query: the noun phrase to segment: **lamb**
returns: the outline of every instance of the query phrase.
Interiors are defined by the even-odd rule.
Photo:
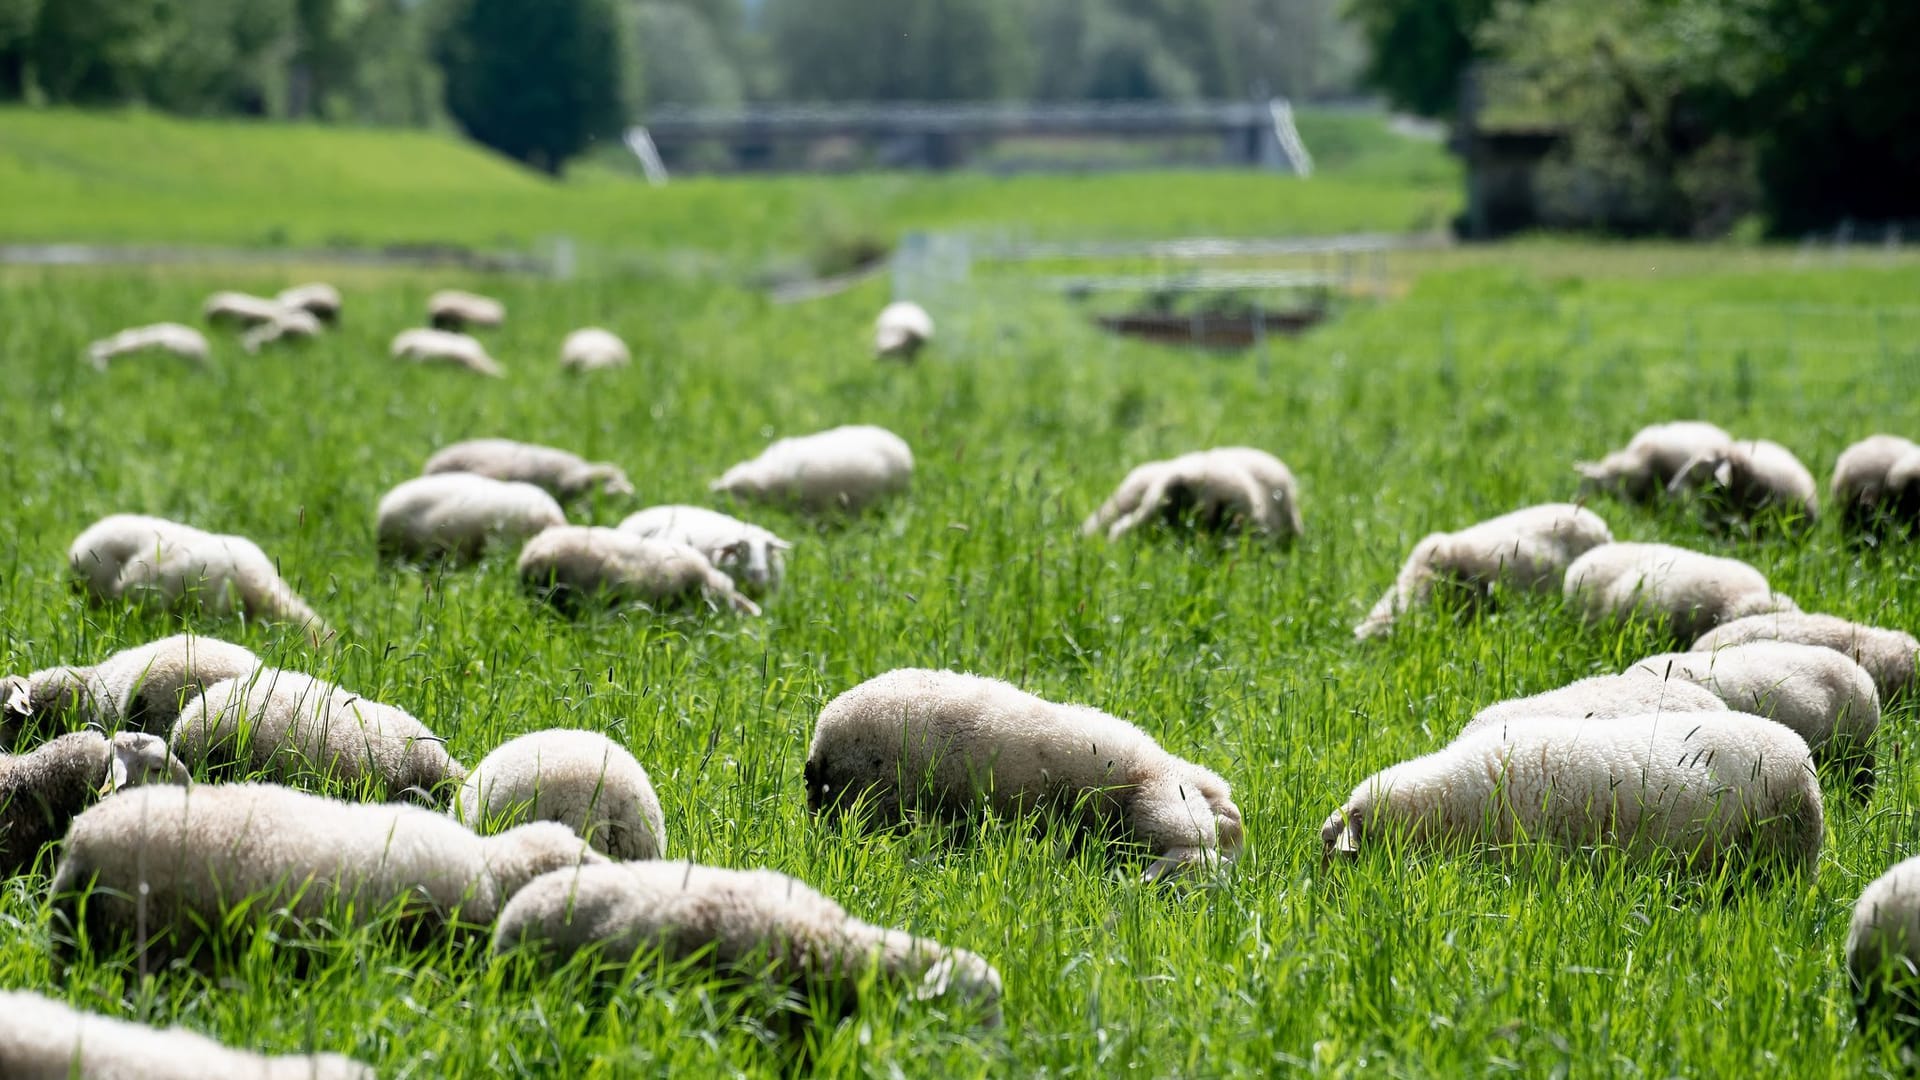
[[[229,1047],[182,1027],[156,1029],[142,1024],[78,1011],[70,1006],[27,991],[0,991],[0,1074],[12,1080],[377,1080],[374,1069],[334,1053],[270,1057]]]
[[[1676,421],[1646,426],[1636,433],[1624,449],[1610,453],[1600,461],[1576,463],[1575,469],[1582,476],[1584,489],[1609,491],[1636,502],[1642,502],[1665,491],[1672,480],[1688,462],[1702,454],[1723,449],[1734,441],[1729,434],[1715,425],[1699,421]]]
[[[250,354],[256,354],[264,346],[277,342],[291,340],[306,341],[321,334],[322,326],[317,317],[303,309],[284,309],[271,320],[251,327],[242,337],[242,347]]]
[[[1246,526],[1260,534],[1287,541],[1303,532],[1296,481],[1287,466],[1267,452],[1245,447],[1228,447],[1190,453],[1168,460],[1144,464],[1130,471],[1112,497],[1082,524],[1082,535],[1093,536],[1103,532],[1114,541],[1150,521],[1189,522],[1209,531],[1224,531]]]
[[[104,372],[111,361],[149,351],[165,352],[200,365],[206,364],[209,354],[209,345],[206,337],[197,330],[181,324],[168,322],[126,329],[109,337],[95,341],[88,347],[88,356],[92,366]]]
[[[217,682],[245,675],[260,664],[256,655],[244,648],[213,637],[183,633],[116,653],[90,667],[59,667],[0,680],[0,700],[5,713],[37,721],[39,726],[58,723],[72,716],[103,730],[122,728],[156,734],[169,732],[184,703]]]
[[[1836,461],[1830,489],[1832,502],[1840,509],[1843,526],[1851,530],[1881,533],[1897,526],[1911,535],[1920,523],[1920,461],[1920,446],[1907,438],[1877,433],[1848,447]]]
[[[685,505],[662,505],[648,508],[626,517],[617,527],[623,532],[684,544],[695,548],[735,581],[737,587],[751,595],[763,594],[777,588],[784,576],[784,555],[793,545],[770,531],[716,511]]]
[[[460,787],[451,812],[482,834],[534,820],[562,822],[589,841],[593,847],[617,860],[660,859],[667,849],[664,817],[647,772],[628,750],[596,731],[547,730],[524,735],[505,743],[483,758]]]
[[[284,307],[303,310],[326,324],[334,324],[339,321],[342,305],[340,292],[330,284],[315,282],[292,287],[282,291],[274,299]]]
[[[561,500],[577,499],[595,490],[607,496],[631,496],[635,491],[623,470],[611,463],[589,461],[565,450],[499,438],[481,438],[456,443],[439,450],[428,459],[422,471],[426,475],[451,472],[471,473],[499,480],[534,484]]]
[[[538,821],[483,839],[443,813],[399,803],[365,804],[335,800],[265,783],[136,789],[109,797],[74,819],[51,887],[56,971],[86,943],[96,952],[130,941],[139,948],[143,965],[200,960],[203,945],[219,956],[218,939],[274,922],[282,912],[303,923],[328,915],[335,930],[367,925],[390,913],[415,942],[468,924],[490,925],[512,895],[547,871],[606,861],[563,825]]]
[[[459,290],[442,290],[430,295],[427,305],[431,325],[438,330],[461,330],[467,327],[498,328],[504,320],[504,305],[498,300]]]
[[[638,602],[657,606],[679,602],[702,593],[742,613],[758,616],[762,611],[697,549],[675,542],[638,536],[613,528],[568,526],[551,529],[526,542],[517,565],[523,584],[563,609],[590,597],[608,603]]]
[[[1689,489],[1710,489],[1726,508],[1745,520],[1771,512],[1784,512],[1792,525],[1809,527],[1818,517],[1817,485],[1812,474],[1789,449],[1776,442],[1757,438],[1704,449],[1690,458],[1670,480],[1667,491],[1676,494]]]
[[[498,378],[504,376],[504,370],[479,341],[465,334],[439,330],[413,328],[402,331],[392,341],[390,351],[393,358],[422,363],[433,363],[457,366],[481,375]]]
[[[1462,729],[1461,738],[1486,729],[1543,720],[1610,719],[1633,716],[1696,713],[1727,713],[1729,704],[1710,690],[1683,679],[1668,680],[1656,674],[1651,676],[1636,666],[1625,674],[1589,677],[1539,694],[1499,702],[1481,709]]]
[[[1321,828],[1326,855],[1351,855],[1390,836],[1423,847],[1494,845],[1505,849],[1532,840],[1570,849],[1601,845],[1619,848],[1632,860],[1664,853],[1696,867],[1749,861],[1763,868],[1814,870],[1823,838],[1823,807],[1809,749],[1803,739],[1781,724],[1731,711],[1708,715],[1653,715],[1595,720],[1545,719],[1486,728],[1458,739],[1441,751],[1387,768],[1361,783]]]
[[[561,962],[584,949],[597,948],[608,959],[620,963],[645,950],[658,949],[669,965],[701,956],[709,965],[740,976],[769,975],[813,1000],[825,999],[846,1008],[855,1005],[856,987],[868,970],[877,969],[878,981],[911,990],[921,1000],[950,996],[984,1012],[988,1023],[998,1024],[1002,982],[995,968],[978,954],[862,921],[800,880],[768,869],[722,869],[679,860],[605,864],[547,874],[522,889],[503,911],[491,945],[496,955],[524,947],[540,950],[548,960]]]
[[[1604,619],[1623,620],[1639,616],[1654,619],[1680,640],[1692,639],[1716,625],[1756,613],[1796,610],[1791,598],[1773,591],[1762,573],[1745,562],[1663,544],[1641,543],[1609,543],[1593,548],[1567,567],[1563,592],[1570,605],[1579,605],[1590,622]]]
[[[521,542],[545,530],[567,524],[561,506],[544,489],[528,483],[498,480],[470,473],[439,473],[403,481],[384,495],[377,506],[377,534],[380,551],[385,556],[418,559],[445,557],[461,560],[479,559],[491,542]]]
[[[1613,539],[1607,525],[1598,515],[1575,504],[1555,503],[1528,507],[1475,524],[1455,533],[1431,533],[1416,544],[1392,585],[1353,632],[1361,640],[1389,635],[1401,613],[1431,602],[1435,588],[1443,586],[1474,602],[1487,599],[1495,586],[1527,592],[1548,592],[1577,558]]]
[[[1076,818],[1086,828],[1129,835],[1156,856],[1144,874],[1148,881],[1236,859],[1242,847],[1242,818],[1225,781],[1209,770],[1168,753],[1136,726],[1088,706],[1051,703],[996,679],[947,671],[902,668],[866,681],[836,697],[819,715],[804,773],[809,808],[816,814],[841,814],[863,805],[875,823],[899,822],[908,811],[930,811],[958,817],[972,816],[982,804],[1007,815],[1040,809]]]
[[[1909,1046],[1917,1040],[1913,1025],[1920,1017],[1920,857],[1905,859],[1869,884],[1856,902],[1845,947],[1846,965],[1856,1004],[1858,1023],[1864,1028],[1889,1020]]]
[[[589,327],[572,331],[563,341],[560,352],[561,366],[574,371],[585,371],[628,366],[631,362],[631,353],[627,345],[614,333],[598,327]]]
[[[920,305],[910,301],[896,301],[884,307],[875,321],[875,353],[878,358],[912,361],[934,334],[934,326],[930,314]]]
[[[467,769],[447,752],[444,740],[404,710],[370,700],[303,673],[260,667],[245,676],[216,683],[184,707],[170,734],[175,752],[190,766],[223,778],[238,773],[263,775],[280,782],[336,782],[353,789],[368,788],[378,798],[412,797],[434,802],[451,794],[467,777]]]
[[[710,490],[753,501],[788,504],[813,513],[838,509],[854,513],[889,495],[908,488],[914,463],[911,450],[901,438],[882,428],[854,424],[806,436],[786,438],[774,442],[756,458],[733,466],[710,485]]]
[[[1759,640],[1778,640],[1825,647],[1842,652],[1864,668],[1872,677],[1884,708],[1911,689],[1914,678],[1916,652],[1920,652],[1920,640],[1903,631],[1879,628],[1846,620],[1833,615],[1788,611],[1756,615],[1729,621],[1700,636],[1691,646],[1692,652],[1712,652],[1726,646]]]
[[[212,293],[203,304],[203,317],[208,323],[245,329],[273,322],[288,310],[278,301],[232,291]]]
[[[45,740],[49,733],[65,730],[77,720],[92,724],[96,712],[91,680],[92,669],[87,667],[57,666],[23,675],[10,675],[0,680],[0,753],[22,744],[35,745]]]
[[[42,848],[64,836],[70,823],[101,793],[149,783],[187,784],[188,771],[157,736],[124,732],[111,738],[91,731],[62,735],[19,757],[0,754],[0,874],[10,878],[30,869]]]
[[[122,601],[152,605],[182,613],[199,610],[221,617],[238,611],[248,618],[287,622],[301,627],[317,638],[332,633],[325,622],[295,593],[260,547],[243,537],[211,533],[180,523],[144,515],[112,514],[83,530],[69,548],[68,559],[73,578],[97,602]]]

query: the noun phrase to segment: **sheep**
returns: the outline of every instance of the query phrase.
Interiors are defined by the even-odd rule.
[[[205,336],[197,330],[181,324],[168,322],[126,329],[111,336],[91,343],[88,348],[88,358],[95,369],[105,371],[112,360],[148,351],[165,352],[203,366],[209,357],[209,345]]]
[[[128,601],[137,605],[148,604],[182,613],[199,610],[221,617],[238,611],[249,618],[292,623],[319,639],[332,631],[281,576],[270,558],[254,543],[240,536],[209,533],[181,523],[145,515],[117,514],[105,517],[84,530],[69,547],[68,560],[73,579],[95,602]]]
[[[1475,524],[1454,533],[1430,533],[1416,544],[1391,586],[1353,632],[1360,641],[1390,634],[1400,614],[1431,601],[1436,586],[1445,586],[1472,600],[1486,600],[1495,586],[1529,592],[1548,592],[1577,557],[1613,539],[1605,522],[1596,514],[1575,504],[1555,503],[1528,507]]]
[[[1484,728],[1432,754],[1385,769],[1362,782],[1321,827],[1325,854],[1352,855],[1390,835],[1420,846],[1487,845],[1508,848],[1532,839],[1571,849],[1600,845],[1620,848],[1632,860],[1664,852],[1694,866],[1722,865],[1749,858],[1762,867],[1814,869],[1823,838],[1823,806],[1809,748],[1797,734],[1771,720],[1734,712],[1704,715],[1650,715],[1599,720],[1545,719]]]
[[[1728,712],[1728,703],[1711,690],[1682,679],[1670,680],[1649,676],[1636,667],[1624,674],[1593,676],[1539,694],[1497,702],[1480,710],[1462,729],[1461,738],[1492,727],[1543,720],[1609,719],[1640,715]]]
[[[386,556],[421,560],[442,557],[465,561],[479,558],[491,542],[521,542],[547,529],[566,525],[565,514],[556,500],[542,488],[524,482],[498,480],[470,473],[438,473],[404,481],[383,495],[376,510],[379,551]]]
[[[598,327],[587,327],[570,332],[561,345],[560,362],[563,367],[576,372],[626,366],[631,363],[631,353],[627,345],[614,333]]]
[[[103,730],[122,728],[159,735],[170,730],[185,701],[199,695],[211,684],[247,674],[260,664],[256,654],[242,647],[212,637],[183,633],[116,653],[90,667],[61,667],[0,679],[0,717],[17,716],[35,721],[37,727],[74,717]]]
[[[1791,515],[1790,522],[1800,528],[1809,527],[1818,517],[1817,485],[1812,474],[1787,447],[1769,440],[1755,439],[1702,449],[1681,466],[1669,482],[1668,491],[1674,495],[1689,489],[1712,490],[1715,499],[1740,518],[1749,519],[1774,511]]]
[[[1570,605],[1579,605],[1588,621],[1629,619],[1638,616],[1652,618],[1679,640],[1689,640],[1720,623],[1763,612],[1796,610],[1791,598],[1773,591],[1761,571],[1740,560],[1707,555],[1671,545],[1647,543],[1608,543],[1589,550],[1565,570],[1564,595]]]
[[[628,750],[598,732],[556,729],[529,733],[501,745],[480,761],[459,789],[451,812],[482,834],[533,820],[560,821],[588,840],[594,848],[618,860],[662,858],[666,851],[665,819],[647,773]]]
[[[1849,446],[1837,459],[1830,485],[1831,502],[1839,508],[1843,526],[1849,530],[1879,533],[1896,526],[1911,535],[1920,523],[1920,474],[1920,446],[1907,438],[1878,433]]]
[[[896,301],[883,308],[875,322],[875,353],[877,358],[910,361],[916,359],[919,352],[933,338],[934,326],[931,317],[921,305],[910,301]]]
[[[1608,491],[1640,503],[1664,492],[1676,474],[1691,460],[1703,453],[1721,450],[1734,441],[1726,431],[1712,424],[1699,421],[1677,421],[1647,426],[1636,433],[1624,449],[1610,453],[1600,461],[1575,463],[1574,469],[1582,476],[1582,489]]]
[[[0,752],[5,752],[24,742],[35,744],[44,740],[48,731],[64,730],[77,721],[93,724],[97,713],[91,667],[62,665],[21,675],[9,675],[0,680]]]
[[[185,705],[169,736],[175,751],[188,765],[222,777],[237,772],[265,775],[278,781],[331,780],[352,788],[367,786],[381,799],[405,795],[430,801],[446,797],[466,779],[468,770],[448,753],[443,739],[403,710],[362,697],[333,684],[297,672],[261,667],[244,676],[219,682]]]
[[[285,340],[308,340],[321,334],[322,326],[318,318],[303,309],[284,309],[271,320],[254,326],[245,332],[241,340],[243,348],[250,354],[255,354],[266,345]]]
[[[433,363],[457,366],[481,375],[496,378],[504,376],[504,370],[479,341],[464,334],[439,330],[413,328],[402,331],[391,341],[390,352],[394,358],[420,363]]]
[[[1727,622],[1696,638],[1691,647],[1692,652],[1712,652],[1722,647],[1757,640],[1779,640],[1826,647],[1845,654],[1870,672],[1884,708],[1906,693],[1913,684],[1916,652],[1920,652],[1920,640],[1903,631],[1869,626],[1827,614],[1787,611],[1757,615]]]
[[[1144,464],[1130,471],[1112,497],[1082,524],[1082,535],[1095,536],[1103,532],[1113,541],[1156,518],[1171,523],[1191,522],[1204,530],[1223,531],[1246,526],[1263,535],[1289,541],[1303,531],[1296,480],[1285,464],[1266,452],[1246,447],[1227,447],[1190,453],[1168,460]]]
[[[422,471],[428,475],[451,472],[471,473],[499,480],[534,484],[560,500],[574,500],[597,490],[607,496],[632,496],[635,490],[622,469],[611,463],[589,461],[565,450],[499,438],[484,438],[457,442],[438,451],[428,459]]]
[[[288,288],[277,295],[275,300],[284,307],[304,310],[324,323],[334,324],[339,321],[342,305],[340,292],[330,284],[314,282]]]
[[[211,294],[203,304],[203,317],[208,323],[218,326],[222,325],[245,329],[273,322],[287,312],[287,308],[275,300],[232,291],[224,291]]]
[[[551,529],[526,542],[517,564],[523,585],[563,609],[589,597],[614,604],[633,601],[656,606],[674,603],[702,593],[744,614],[759,615],[762,611],[697,549],[675,542],[638,536],[612,528],[568,526]]]
[[[900,821],[908,810],[926,810],[967,818],[982,804],[1005,814],[1041,809],[1075,817],[1086,827],[1130,835],[1155,857],[1143,876],[1150,881],[1236,859],[1242,846],[1242,820],[1227,783],[1213,772],[1168,753],[1137,726],[1088,706],[1052,703],[996,679],[948,671],[901,668],[867,681],[835,697],[819,715],[804,771],[809,809],[816,814],[841,814],[863,804],[876,824]]]
[[[700,507],[681,505],[664,505],[649,508],[628,516],[617,526],[622,532],[685,544],[702,552],[716,567],[729,575],[741,590],[751,595],[768,593],[778,587],[784,575],[784,553],[792,549],[792,544],[770,531],[719,512]]]
[[[1845,946],[1845,959],[1859,1026],[1866,1028],[1891,1020],[1903,1043],[1910,1045],[1920,1039],[1914,1025],[1920,1021],[1920,856],[1899,862],[1865,887],[1855,905]]]
[[[327,915],[335,929],[351,929],[391,913],[415,943],[451,929],[490,925],[513,894],[546,871],[607,861],[562,824],[538,821],[484,839],[441,812],[399,803],[364,804],[331,799],[265,783],[128,790],[106,798],[74,819],[51,885],[56,971],[87,945],[97,952],[124,942],[135,943],[142,965],[200,960],[200,947],[260,926],[282,912],[303,923]]]
[[[504,305],[498,300],[459,290],[442,290],[430,295],[427,305],[431,325],[437,330],[460,330],[467,327],[496,328],[502,324],[505,312]]]
[[[322,1053],[270,1057],[229,1047],[182,1027],[159,1029],[121,1019],[81,1012],[66,1004],[26,991],[0,991],[0,1074],[12,1080],[377,1080],[374,1069],[338,1054]]]
[[[16,756],[0,755],[0,875],[11,877],[29,870],[41,849],[65,835],[69,824],[98,794],[149,783],[187,784],[188,771],[157,736],[127,732],[109,738],[95,731],[67,733],[39,746],[32,753]]]
[[[756,458],[733,466],[709,485],[711,491],[749,500],[792,505],[813,512],[836,510],[858,512],[885,496],[904,491],[910,484],[913,462],[911,450],[903,440],[882,428],[855,424],[774,442]]]
[[[560,962],[585,949],[598,948],[606,959],[621,963],[646,950],[658,949],[669,965],[701,956],[708,965],[738,976],[770,976],[810,999],[827,999],[844,1008],[854,1005],[857,983],[872,968],[881,982],[910,990],[921,1000],[950,996],[982,1011],[988,1024],[998,1024],[1002,979],[993,966],[977,954],[860,920],[797,878],[768,869],[725,869],[681,861],[609,863],[547,874],[522,889],[503,910],[491,944],[496,956],[518,948],[538,951],[549,962]]]

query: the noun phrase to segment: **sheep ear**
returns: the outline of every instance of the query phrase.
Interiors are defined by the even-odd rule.
[[[1732,478],[1731,460],[1722,460],[1714,470],[1713,475],[1716,482],[1722,486],[1731,486]]]
[[[1576,462],[1573,467],[1576,472],[1585,479],[1594,480],[1601,479],[1601,465],[1597,462]]]
[[[794,546],[792,542],[776,537],[767,542],[770,549],[780,551],[788,551],[792,550]]]
[[[30,686],[25,679],[14,679],[0,684],[8,691],[4,707],[7,711],[23,716],[31,715],[32,709]]]
[[[103,797],[130,786],[131,780],[130,760],[136,752],[116,741],[113,747],[106,778],[97,793]]]
[[[915,1000],[929,1001],[946,995],[951,987],[954,979],[956,968],[953,957],[949,955],[943,957],[929,968],[914,993]]]

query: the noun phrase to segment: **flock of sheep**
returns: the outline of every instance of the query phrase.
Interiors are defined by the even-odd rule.
[[[525,949],[556,963],[589,948],[619,960],[648,949],[775,977],[846,1006],[867,972],[916,995],[966,1001],[987,1022],[997,1021],[1001,976],[982,956],[862,921],[792,876],[667,860],[669,821],[641,762],[596,731],[542,730],[502,744],[469,770],[419,718],[208,636],[176,635],[81,666],[56,666],[0,681],[0,746],[33,750],[0,760],[0,872],[28,873],[51,847],[56,972],[74,955],[129,956],[143,971],[175,962],[217,967],[239,931],[314,918],[388,919],[412,941],[481,930],[498,953]],[[1662,544],[1617,542],[1603,519],[1578,504],[1545,504],[1421,540],[1354,634],[1384,640],[1413,608],[1487,606],[1509,592],[1558,592],[1585,621],[1651,620],[1688,647],[1532,697],[1489,704],[1447,746],[1364,779],[1320,828],[1327,858],[1372,848],[1501,849],[1534,842],[1692,868],[1742,867],[1764,877],[1813,869],[1824,839],[1823,779],[1850,798],[1871,799],[1881,710],[1914,691],[1914,637],[1799,609],[1750,564]],[[1244,849],[1243,821],[1225,779],[1162,748],[1146,730],[1092,707],[1046,701],[992,677],[902,668],[847,689],[820,711],[803,774],[811,813],[860,825],[1035,812],[1072,835],[1142,853],[1146,881],[1220,874]],[[559,605],[692,603],[749,614],[781,583],[789,542],[758,526],[704,506],[652,506],[610,528],[568,524],[565,504],[587,495],[632,496],[625,473],[554,448],[489,438],[445,447],[378,502],[380,552],[407,562],[471,560],[497,544],[519,544],[518,571],[529,593]],[[148,516],[111,515],[83,531],[69,550],[70,571],[91,599],[287,622],[322,640],[335,633],[250,541]],[[1647,427],[1622,450],[1578,469],[1589,486],[1631,501],[1687,493],[1739,528],[1807,529],[1820,513],[1813,475],[1785,448],[1693,421]],[[1114,540],[1161,522],[1290,540],[1304,529],[1297,482],[1283,462],[1259,449],[1228,446],[1136,467],[1082,529]],[[914,455],[893,432],[858,425],[780,441],[711,482],[716,496],[814,513],[854,514],[910,487]],[[1905,981],[1920,975],[1920,858],[1896,865],[1860,897],[1846,953],[1865,1022],[1883,1003],[1913,1011]],[[79,1062],[83,1076],[136,1044],[150,1061],[213,1053],[188,1032],[131,1034],[28,994],[0,1013],[0,1062]],[[1881,538],[1920,526],[1920,446],[1875,435],[1839,458],[1831,498],[1853,534]],[[260,344],[303,332],[287,310],[337,318],[339,299],[312,288],[248,324]],[[879,353],[909,358],[933,335],[930,319],[893,305],[875,325]],[[427,335],[500,320],[485,298],[441,294]],[[371,1076],[344,1058],[284,1059],[287,1076]],[[617,339],[585,330],[576,356],[625,354]],[[447,358],[469,347],[418,345],[420,358]],[[245,308],[226,293],[208,314]]]

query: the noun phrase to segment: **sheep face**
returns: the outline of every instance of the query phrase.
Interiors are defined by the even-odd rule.
[[[1158,881],[1196,870],[1217,870],[1221,862],[1237,860],[1243,843],[1242,819],[1224,780],[1196,768],[1179,775],[1157,778],[1136,787],[1129,801],[1128,812],[1130,828],[1159,853],[1146,870],[1143,880]]]
[[[169,752],[164,740],[152,734],[124,732],[114,736],[108,774],[99,794],[106,795],[125,787],[154,783],[188,784],[190,778],[187,768]]]
[[[1323,841],[1323,861],[1330,861],[1336,856],[1348,859],[1357,858],[1364,833],[1367,810],[1362,800],[1355,799],[1331,814],[1322,827],[1321,834]]]
[[[762,592],[768,589],[784,575],[784,551],[791,550],[792,544],[778,538],[764,541],[742,539],[714,550],[711,555],[714,564],[740,584],[743,589],[750,592]]]
[[[944,955],[929,967],[915,992],[916,999],[924,1001],[951,996],[986,1011],[987,1026],[998,1026],[1001,1020],[999,1004],[1003,994],[1002,978],[996,969],[982,957],[970,951],[957,949]]]

